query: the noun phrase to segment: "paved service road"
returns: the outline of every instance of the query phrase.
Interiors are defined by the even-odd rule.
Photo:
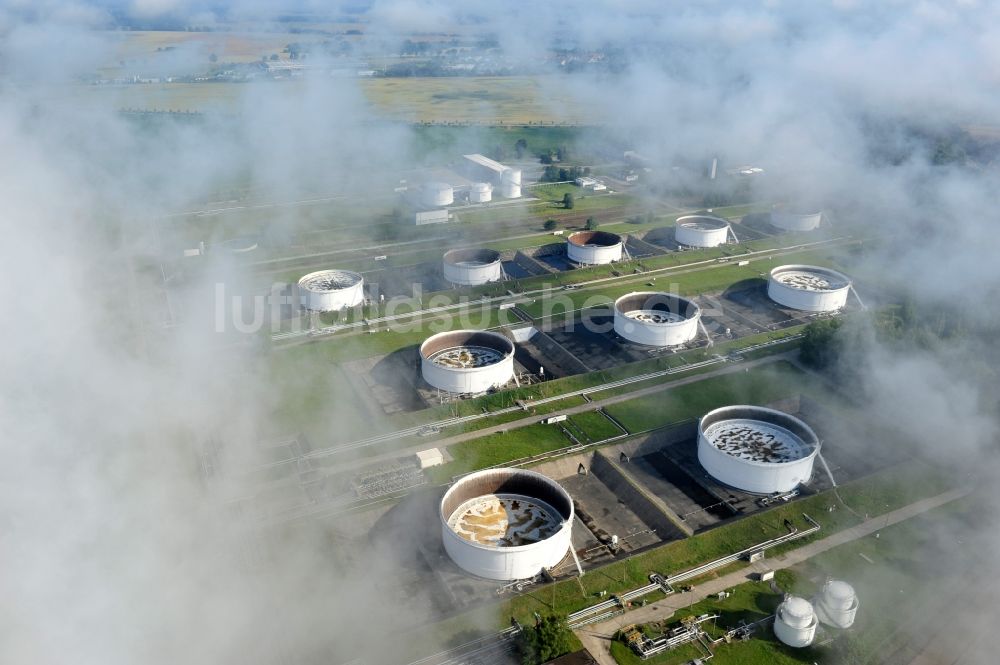
[[[639,624],[671,618],[676,611],[701,601],[708,597],[747,581],[757,573],[768,570],[777,570],[790,567],[837,546],[860,539],[886,527],[939,507],[968,495],[972,490],[968,488],[961,488],[918,501],[888,513],[867,520],[854,527],[831,535],[775,557],[764,560],[696,586],[692,592],[676,593],[601,623],[585,626],[575,631],[582,643],[600,665],[617,665],[610,653],[609,646],[614,635],[622,627],[629,624]]]

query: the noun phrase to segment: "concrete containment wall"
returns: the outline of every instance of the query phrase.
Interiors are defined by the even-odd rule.
[[[679,530],[687,535],[692,535],[693,530],[681,520],[658,498],[641,489],[639,485],[628,476],[627,471],[598,451],[592,459],[590,471],[618,496],[621,501],[625,502],[640,519],[663,536]]]

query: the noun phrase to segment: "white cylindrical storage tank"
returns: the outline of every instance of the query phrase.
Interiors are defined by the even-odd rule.
[[[789,646],[796,647],[804,647],[809,645],[813,642],[818,624],[816,614],[811,603],[803,598],[789,595],[777,608],[774,621],[774,633],[779,640]]]
[[[501,280],[503,276],[501,257],[500,253],[494,250],[486,249],[456,249],[445,253],[443,259],[443,271],[445,279],[452,284],[461,285],[479,285]]]
[[[824,586],[817,599],[816,609],[818,617],[822,622],[835,627],[844,629],[853,625],[858,607],[858,600],[855,591],[851,585],[846,582],[837,580],[829,580]]]
[[[472,473],[455,482],[442,498],[439,511],[444,548],[452,560],[465,571],[477,576],[495,580],[513,580],[530,578],[560,563],[572,545],[571,532],[574,516],[573,499],[558,483],[539,473],[523,469],[501,468]]]
[[[717,217],[705,215],[689,215],[677,218],[675,228],[675,239],[678,244],[694,247],[713,247],[725,244],[728,240],[730,231],[729,223],[725,220]]]
[[[606,264],[621,260],[623,252],[623,242],[621,236],[613,233],[598,231],[581,231],[574,233],[567,237],[567,255],[570,260],[583,265],[591,265]]]
[[[495,332],[472,330],[459,330],[439,333],[428,338],[420,347],[422,376],[428,384],[445,392],[460,394],[479,394],[507,384],[514,376],[514,343],[503,335]]]
[[[698,459],[706,472],[721,483],[750,493],[765,494],[789,492],[811,478],[814,461],[820,450],[820,443],[814,431],[800,419],[776,410],[758,406],[739,405],[719,408],[709,412],[700,419],[698,429]]]
[[[787,208],[775,208],[771,214],[771,224],[779,229],[790,231],[808,231],[816,229],[820,226],[822,219],[823,211],[804,211]]]
[[[438,207],[450,205],[454,202],[454,192],[453,188],[450,184],[442,182],[430,182],[423,185],[422,190],[422,200],[423,204],[429,207]]]
[[[505,198],[519,198],[521,195],[521,180],[522,174],[520,169],[506,168],[501,173],[500,185],[501,187],[501,196]]]
[[[785,265],[774,268],[770,273],[768,284],[768,296],[776,303],[794,309],[812,312],[826,312],[837,311],[845,306],[851,286],[851,280],[846,275],[831,269],[816,266],[802,265]]]
[[[689,342],[697,337],[701,311],[700,307],[692,301],[673,294],[658,292],[633,292],[620,297],[614,302],[614,329],[617,334],[629,341],[640,344],[659,347],[676,346]]]
[[[490,202],[492,197],[492,187],[489,183],[479,182],[480,183],[475,183],[470,187],[469,199],[471,203],[481,203]]]
[[[322,270],[305,275],[298,282],[301,303],[304,308],[316,311],[335,311],[361,304],[364,300],[363,276],[355,272],[340,270]]]

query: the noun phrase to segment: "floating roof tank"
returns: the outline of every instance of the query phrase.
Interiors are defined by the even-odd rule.
[[[771,217],[771,224],[776,227],[788,231],[808,231],[813,230],[819,227],[824,213],[820,210],[805,210],[793,207],[776,207],[772,210]]]
[[[455,249],[445,253],[443,257],[443,271],[445,279],[452,284],[463,285],[479,285],[502,280],[503,274],[501,256],[499,252],[489,249]]]
[[[525,469],[501,468],[481,471],[467,475],[455,482],[442,498],[439,512],[444,547],[450,558],[460,567],[473,575],[495,580],[512,580],[530,578],[559,564],[570,550],[574,510],[572,498],[558,483],[539,473]]]
[[[355,306],[362,303],[364,299],[363,277],[359,273],[341,270],[322,270],[305,275],[297,282],[302,306],[307,309],[317,311],[335,311]]]
[[[698,458],[706,472],[723,484],[751,493],[768,494],[789,492],[811,478],[814,461],[820,450],[820,442],[814,431],[801,420],[783,412],[759,406],[739,405],[719,408],[709,412],[700,419],[698,427]]]
[[[677,219],[675,226],[675,241],[679,244],[694,247],[713,247],[725,244],[729,240],[730,228],[728,221],[714,216],[704,215],[687,215]]]
[[[621,260],[623,253],[623,241],[620,235],[602,231],[579,231],[567,236],[567,255],[570,260],[583,265],[591,265],[606,264]]]
[[[617,334],[634,343],[658,347],[676,346],[689,342],[697,337],[701,311],[700,307],[692,301],[673,294],[661,292],[633,292],[620,297],[614,302],[614,329]]]
[[[497,332],[474,330],[459,330],[439,333],[428,338],[420,347],[422,377],[427,383],[440,390],[457,394],[479,394],[505,385],[514,378],[514,343],[505,336]]]
[[[811,312],[830,312],[842,309],[846,304],[851,287],[851,280],[845,275],[829,268],[807,265],[782,265],[771,270],[768,282],[768,296],[776,303],[794,309]]]

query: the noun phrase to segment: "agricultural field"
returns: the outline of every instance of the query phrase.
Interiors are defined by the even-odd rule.
[[[407,122],[430,123],[465,123],[497,125],[557,124],[561,125],[592,124],[593,120],[585,111],[585,107],[576,103],[570,89],[562,78],[555,76],[514,76],[510,77],[441,77],[374,78],[361,82],[362,90],[374,107],[387,117]]]
[[[210,55],[215,54],[219,63],[251,63],[282,52],[289,43],[296,42],[303,44],[320,41],[319,37],[302,34],[298,35],[276,32],[225,32],[151,31],[134,30],[106,33],[115,43],[115,56],[127,64],[154,62],[156,58],[166,59],[176,54],[190,59],[201,58],[208,64]],[[105,71],[114,71],[119,68],[111,65]]]
[[[377,115],[385,119],[408,123],[507,125],[583,125],[593,124],[581,106],[574,104],[569,90],[564,88],[559,77],[448,77],[362,78],[338,82],[358,91]],[[311,84],[303,79],[270,81],[248,84],[209,81],[193,83],[156,83],[122,86],[87,86],[79,91],[84,95],[99,95],[122,108],[165,111],[234,113],[244,105],[257,85],[282,86],[282,94],[287,97],[302,96]],[[265,41],[259,45],[234,43],[232,49],[250,62],[278,47],[279,52],[290,40],[286,34],[275,41]],[[198,47],[199,52],[213,48],[212,41]],[[561,108],[578,110],[570,113],[555,111]],[[206,60],[212,51],[208,50],[204,56]],[[143,44],[138,48],[150,48]]]

